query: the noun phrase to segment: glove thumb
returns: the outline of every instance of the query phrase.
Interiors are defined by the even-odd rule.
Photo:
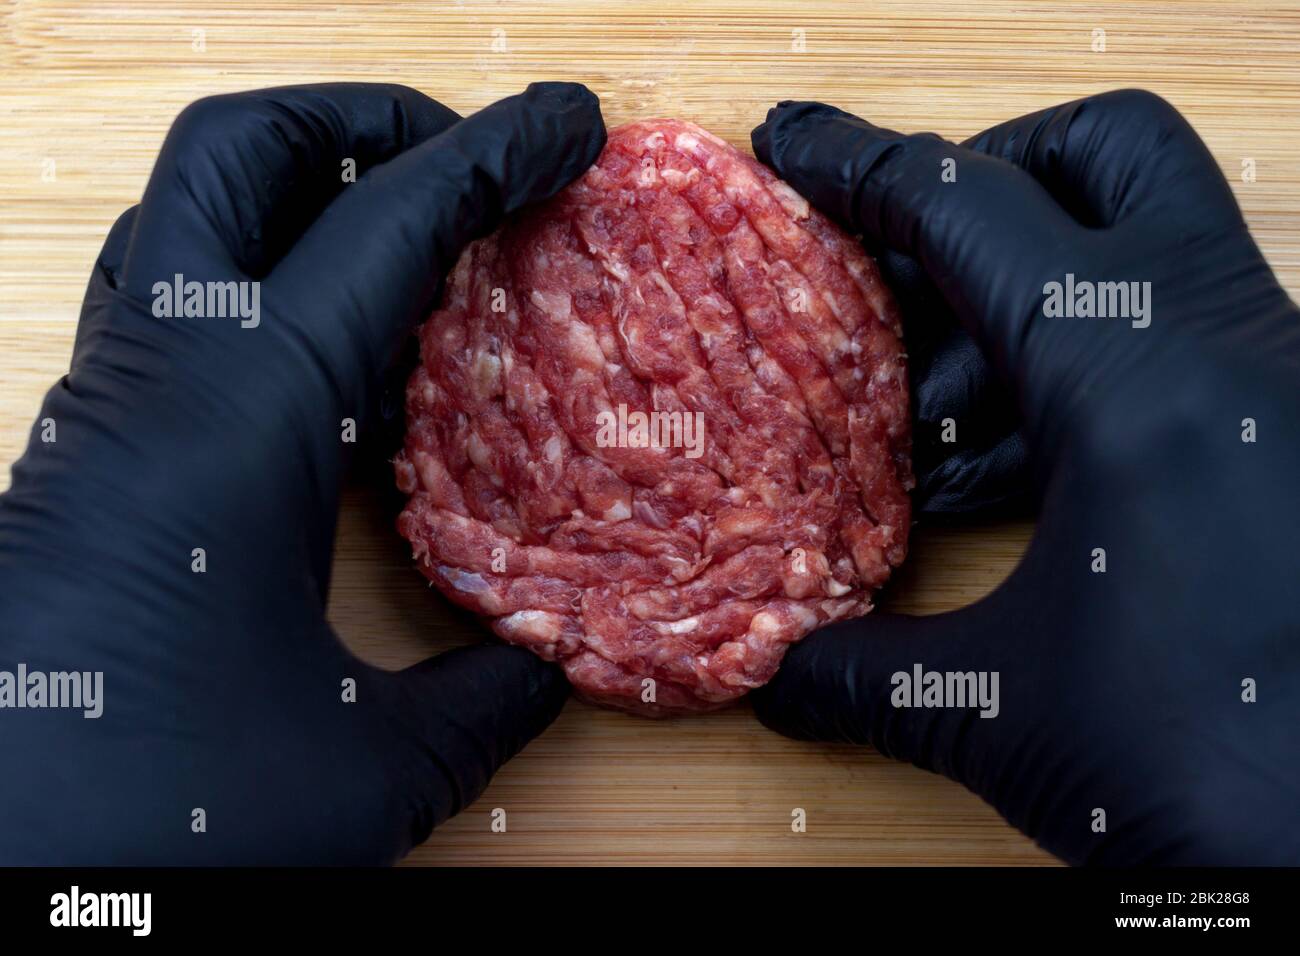
[[[402,799],[410,801],[411,847],[424,841],[434,827],[449,819],[482,794],[494,773],[556,719],[570,691],[560,667],[546,663],[524,649],[503,645],[483,645],[456,649],[392,675],[396,686],[394,715],[404,732],[405,748],[400,766]]]
[[[980,760],[998,724],[1001,707],[997,642],[992,632],[993,611],[984,602],[958,611],[927,617],[881,614],[828,626],[791,648],[774,680],[750,696],[757,716],[764,725],[795,739],[870,744],[887,756],[907,761],[974,786]]]

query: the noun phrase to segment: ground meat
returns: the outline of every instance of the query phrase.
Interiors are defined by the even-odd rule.
[[[656,119],[615,128],[595,167],[553,200],[530,210],[466,250],[447,282],[443,304],[420,329],[422,363],[407,385],[407,444],[395,462],[399,487],[411,497],[398,522],[423,573],[451,600],[488,617],[496,634],[561,664],[579,694],[589,700],[651,715],[711,709],[769,681],[788,646],[822,624],[870,611],[871,595],[905,557],[911,483],[906,369],[896,308],[869,257],[766,168],[691,123]]]

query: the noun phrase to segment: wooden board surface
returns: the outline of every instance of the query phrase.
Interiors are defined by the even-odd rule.
[[[23,446],[43,392],[66,368],[85,279],[107,228],[122,209],[137,200],[169,122],[185,104],[201,95],[278,84],[341,79],[404,82],[468,113],[537,79],[580,79],[600,94],[608,123],[661,114],[694,120],[742,146],[771,103],[786,98],[824,99],[896,128],[963,137],[1005,118],[1093,92],[1137,84],[1159,91],[1188,114],[1229,176],[1263,249],[1293,294],[1300,286],[1300,7],[1240,2],[881,3],[769,0],[627,3],[610,0],[359,4],[0,0],[0,488]],[[1051,861],[977,799],[948,782],[857,749],[790,743],[763,730],[745,707],[707,718],[651,723],[570,703],[558,723],[501,773],[481,800],[411,855],[415,863],[1038,863]],[[346,640],[366,659],[400,667],[475,636],[473,625],[426,590],[370,490],[350,491],[340,528],[331,615]],[[1012,569],[1031,530],[1022,524],[916,534],[914,556],[890,599],[892,609],[928,613],[963,605],[987,592]],[[507,810],[508,832],[490,833],[489,812]],[[808,811],[808,833],[790,832],[794,807]],[[1255,161],[1256,182],[1240,179],[1245,160]]]

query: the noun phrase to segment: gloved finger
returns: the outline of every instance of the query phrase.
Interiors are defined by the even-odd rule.
[[[915,259],[886,248],[871,250],[884,278],[900,307],[909,357],[913,361],[920,355],[927,355],[959,324],[947,304],[919,263]]]
[[[1167,216],[1185,212],[1201,223],[1240,222],[1240,211],[1209,150],[1180,113],[1158,95],[1139,89],[1125,89],[1087,97],[1003,122],[964,141],[963,146],[1014,164],[1038,180],[1058,202],[1082,224],[1103,228],[1139,212]],[[913,259],[885,249],[880,262],[899,298],[926,298],[928,279]]]
[[[549,197],[590,167],[606,139],[596,96],[579,84],[537,83],[521,94],[494,103],[444,132],[370,172],[331,204],[272,273],[266,284],[270,298],[290,303],[319,302],[321,308],[298,310],[290,320],[309,323],[303,331],[322,360],[347,414],[363,416],[364,397],[374,395],[381,373],[415,323],[427,316],[442,277],[454,264],[464,245],[496,227],[505,216],[526,204]]]
[[[957,515],[969,516],[1016,507],[1029,499],[1029,452],[1018,432],[1022,422],[1014,401],[968,333],[959,324],[916,260],[886,249],[877,258],[887,283],[899,301],[909,362],[913,416],[913,467],[918,481],[912,497],[917,514],[933,516]]]
[[[481,794],[496,771],[555,720],[571,690],[560,668],[521,648],[496,644],[458,648],[391,676],[393,714],[403,735],[400,785],[411,816],[411,847],[424,841],[432,829],[460,811]]]
[[[102,278],[109,288],[117,288],[119,283],[140,208],[138,203],[124,211],[112,225],[95,263],[95,274]]]
[[[907,136],[877,127],[832,107],[813,103],[781,103],[752,134],[755,153],[820,208],[878,244],[916,258],[956,314],[1015,391],[1032,436],[1042,432],[1063,381],[1073,382],[1087,335],[1072,323],[1041,322],[1045,283],[1061,279],[1061,263],[1079,262],[1076,272],[1089,273],[1090,232],[1074,221],[1030,175],[1010,164],[926,134]]]
[[[127,274],[132,294],[143,297],[157,280],[171,280],[170,266],[180,254],[217,274],[238,272],[256,279],[262,277],[345,185],[345,160],[354,160],[356,176],[450,127],[460,116],[416,90],[393,84],[335,83],[266,89],[204,98],[186,107],[171,126],[147,186]]]
[[[1241,213],[1230,188],[1202,139],[1174,107],[1157,95],[1141,89],[1123,89],[1080,99],[1005,122],[975,136],[962,145],[1012,163],[1030,174],[1082,225],[1105,228],[1133,216],[1155,217],[1216,232],[1242,223]]]
[[[113,224],[92,269],[75,335],[71,364],[74,369],[84,356],[89,343],[101,330],[101,321],[107,316],[107,308],[120,282],[129,245],[140,208],[138,204],[124,211]]]
[[[920,355],[914,356],[908,347],[915,379],[916,418],[922,431],[931,430],[942,433],[950,448],[979,446],[1016,428],[1019,420],[1013,401],[982,357],[977,345],[961,329],[949,327],[947,334]]]
[[[914,441],[913,458],[918,480],[913,496],[916,507],[925,514],[948,516],[1009,515],[1025,511],[1032,501],[1028,448],[1020,431],[1013,431],[985,444],[958,448]]]
[[[926,617],[880,614],[828,626],[791,647],[772,682],[750,694],[755,713],[765,726],[795,739],[872,745],[883,754],[968,782],[962,759],[978,760],[979,749],[997,726],[1002,707],[996,619],[983,604],[977,604],[954,612]],[[919,706],[915,685],[918,672],[976,673],[974,692],[959,706]],[[978,675],[999,672],[998,683],[986,676],[982,701]]]

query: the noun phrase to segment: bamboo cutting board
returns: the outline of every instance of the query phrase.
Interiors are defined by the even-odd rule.
[[[1158,91],[1182,109],[1206,139],[1233,185],[1264,250],[1294,295],[1300,275],[1300,8],[1229,2],[925,3],[759,0],[388,3],[90,2],[0,0],[0,488],[24,445],[44,390],[66,369],[79,303],[95,253],[115,216],[138,198],[169,122],[186,103],[202,95],[279,84],[341,79],[406,82],[467,113],[539,79],[580,79],[600,94],[608,123],[659,115],[693,120],[747,149],[749,131],[780,98],[824,99],[897,129],[932,129],[958,139],[1005,118],[1093,92],[1138,84]],[[710,717],[654,723],[571,703],[557,723],[501,772],[482,799],[411,855],[416,863],[1042,863],[1051,861],[973,796],[944,780],[853,748],[792,743],[763,730],[745,706]],[[480,634],[424,587],[372,489],[351,490],[340,525],[331,616],[350,645],[375,663],[398,668]],[[964,605],[994,587],[1014,567],[1030,531],[1024,524],[916,533],[913,558],[889,596],[894,610],[929,613]],[[807,833],[791,832],[792,809],[807,811]],[[490,832],[492,809],[506,810],[507,832]],[[1241,179],[1250,160],[1256,181]]]

